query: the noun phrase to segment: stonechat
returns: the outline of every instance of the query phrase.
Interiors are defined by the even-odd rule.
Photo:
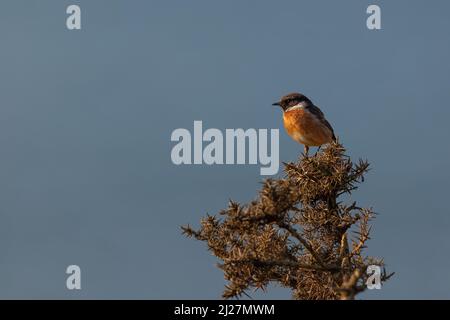
[[[308,155],[309,147],[314,146],[320,147],[322,145],[336,140],[333,129],[329,122],[325,118],[323,112],[308,99],[305,95],[298,93],[292,93],[282,97],[280,101],[273,103],[274,106],[280,106],[283,111],[283,120],[284,126],[288,134],[297,142],[304,145],[304,149],[305,155]]]

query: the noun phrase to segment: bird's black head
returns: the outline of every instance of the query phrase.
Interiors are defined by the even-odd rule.
[[[295,106],[301,103],[303,103],[310,104],[311,102],[307,97],[302,94],[298,93],[291,93],[282,97],[280,101],[273,103],[272,105],[276,106],[280,106],[284,111],[291,107]]]

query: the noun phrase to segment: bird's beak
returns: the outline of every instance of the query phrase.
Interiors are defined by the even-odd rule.
[[[276,102],[271,105],[275,106],[280,106],[280,102]]]

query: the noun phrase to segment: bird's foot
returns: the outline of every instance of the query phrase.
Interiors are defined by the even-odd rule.
[[[304,157],[306,158],[310,157],[308,156],[309,148],[308,146],[304,146]]]
[[[314,156],[316,156],[319,152],[321,148],[321,146],[319,146],[316,151]]]

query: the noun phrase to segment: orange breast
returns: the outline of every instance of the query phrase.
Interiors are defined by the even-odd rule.
[[[332,141],[332,132],[324,123],[313,114],[303,108],[284,112],[283,117],[285,128],[287,132],[295,141],[308,146],[318,146]]]

